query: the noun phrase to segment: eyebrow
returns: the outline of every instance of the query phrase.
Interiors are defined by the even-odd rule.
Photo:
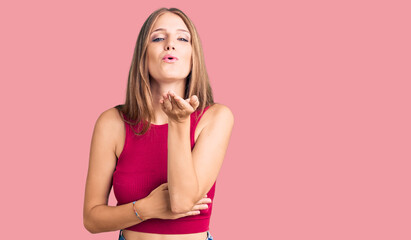
[[[163,31],[167,30],[163,28],[159,28],[155,30],[154,29],[153,33],[157,31]],[[190,32],[184,29],[177,29],[177,31],[183,31],[188,33]]]

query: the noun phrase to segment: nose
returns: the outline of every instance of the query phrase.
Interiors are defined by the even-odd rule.
[[[171,49],[175,50],[174,43],[170,38],[169,42],[168,40],[165,46],[165,50],[168,51]]]

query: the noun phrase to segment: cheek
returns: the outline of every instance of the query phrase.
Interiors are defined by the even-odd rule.
[[[184,59],[185,57],[186,61],[191,61],[192,53],[192,51],[193,50],[189,49],[184,53]]]
[[[157,58],[157,55],[155,49],[149,48],[148,47],[147,52],[148,62],[151,63],[155,63]]]

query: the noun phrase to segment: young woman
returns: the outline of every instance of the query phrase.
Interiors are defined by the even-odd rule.
[[[119,239],[136,240],[198,240],[213,239],[209,230],[209,225],[215,190],[216,179],[222,165],[231,134],[234,122],[233,114],[227,106],[214,102],[211,88],[209,82],[199,36],[193,23],[181,10],[174,8],[161,8],[152,13],[144,23],[138,37],[129,75],[125,104],[116,106],[103,112],[96,121],[91,144],[89,165],[85,193],[83,217],[84,226],[91,234],[119,230]],[[108,197],[112,186],[118,202],[116,206],[108,206]]]

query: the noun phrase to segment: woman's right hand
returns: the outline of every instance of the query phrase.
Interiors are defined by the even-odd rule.
[[[150,212],[149,218],[170,219],[176,219],[188,216],[196,215],[200,214],[200,210],[207,209],[208,207],[207,203],[211,203],[211,200],[205,196],[199,201],[194,206],[191,210],[185,213],[181,213],[177,214],[171,211],[170,199],[168,187],[168,183],[164,183],[159,186],[152,191],[146,198],[147,202],[147,205],[151,208],[146,210]]]

